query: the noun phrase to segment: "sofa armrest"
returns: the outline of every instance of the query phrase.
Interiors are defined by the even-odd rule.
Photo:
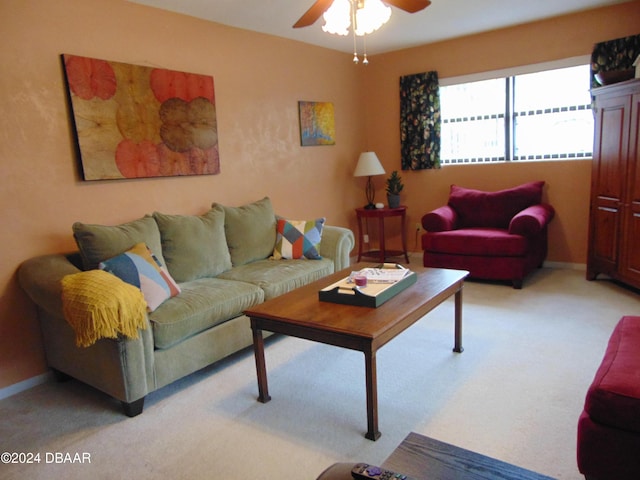
[[[457,222],[458,216],[455,210],[447,204],[426,214],[422,218],[422,225],[426,232],[431,232],[448,231],[454,229]]]
[[[528,207],[514,216],[510,222],[509,227],[509,233],[525,236],[533,236],[542,232],[547,225],[553,218],[555,211],[551,205],[545,204],[539,204]]]
[[[350,264],[350,253],[353,249],[355,245],[355,238],[353,232],[349,229],[341,227],[325,225],[323,229],[322,238],[320,246],[320,256],[334,260],[334,271],[338,271],[347,268]]]
[[[153,349],[153,334],[149,325],[146,330],[141,330],[139,338],[103,339],[86,348],[77,347],[75,341],[75,333],[64,317],[62,302],[62,277],[82,271],[72,261],[74,255],[51,254],[33,258],[23,262],[18,271],[18,283],[38,308],[38,317],[41,327],[45,352],[49,366],[86,383],[126,403],[137,401],[155,388]]]
[[[62,277],[82,271],[70,261],[70,256],[62,254],[51,254],[32,258],[22,263],[18,271],[18,280],[20,285],[34,303],[49,314],[57,317],[64,318],[62,303]]]

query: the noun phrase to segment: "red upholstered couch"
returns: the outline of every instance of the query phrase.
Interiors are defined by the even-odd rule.
[[[578,422],[577,449],[578,469],[590,480],[640,480],[640,316],[624,316],[619,322],[612,333],[605,352],[603,360],[587,393],[584,408]]]
[[[555,214],[553,207],[542,202],[543,180],[520,185],[516,187],[494,192],[474,190],[452,185],[448,204],[424,215],[421,222],[425,232],[422,237],[423,259],[424,266],[468,270],[471,277],[483,279],[510,280],[515,288],[521,288],[524,277],[534,269],[542,266],[547,254],[547,226]]]

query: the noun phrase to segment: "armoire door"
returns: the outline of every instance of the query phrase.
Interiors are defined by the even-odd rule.
[[[640,159],[640,135],[637,131],[640,127],[640,93],[632,96],[631,105],[629,146],[628,159],[626,196],[623,209],[623,217],[622,244],[620,268],[620,274],[628,281],[636,286],[640,286],[640,169],[639,165]]]
[[[597,98],[596,124],[592,178],[589,256],[587,276],[593,279],[599,273],[617,273],[620,256],[623,200],[628,180],[626,173],[629,139],[629,127],[631,100],[629,94],[625,96]]]

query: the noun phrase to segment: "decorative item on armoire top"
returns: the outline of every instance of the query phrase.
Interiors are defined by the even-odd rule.
[[[174,71],[160,68],[133,65],[72,55],[63,54],[62,58],[84,180],[95,180],[217,174],[220,170],[214,85],[213,76]]]
[[[301,146],[310,146],[335,145],[335,130],[334,107],[333,103],[329,102],[321,102],[299,101],[299,115],[301,142]]]
[[[398,173],[395,169],[391,174],[386,180],[387,184],[387,188],[386,189],[389,208],[398,208],[400,205],[400,193],[404,187],[401,178]]]
[[[606,41],[595,44],[591,56],[591,87],[596,88],[602,85],[615,83],[633,78],[634,74],[634,64],[640,54],[640,34],[639,34]],[[602,82],[595,77],[600,72],[604,73],[604,77],[601,75]]]

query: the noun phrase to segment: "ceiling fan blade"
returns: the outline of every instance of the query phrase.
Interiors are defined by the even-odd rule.
[[[420,11],[427,7],[431,4],[431,0],[383,0],[383,2],[391,6],[393,6],[408,12],[413,13]]]
[[[309,26],[313,24],[332,4],[334,0],[317,0],[309,9],[293,26],[293,28],[299,28]]]

